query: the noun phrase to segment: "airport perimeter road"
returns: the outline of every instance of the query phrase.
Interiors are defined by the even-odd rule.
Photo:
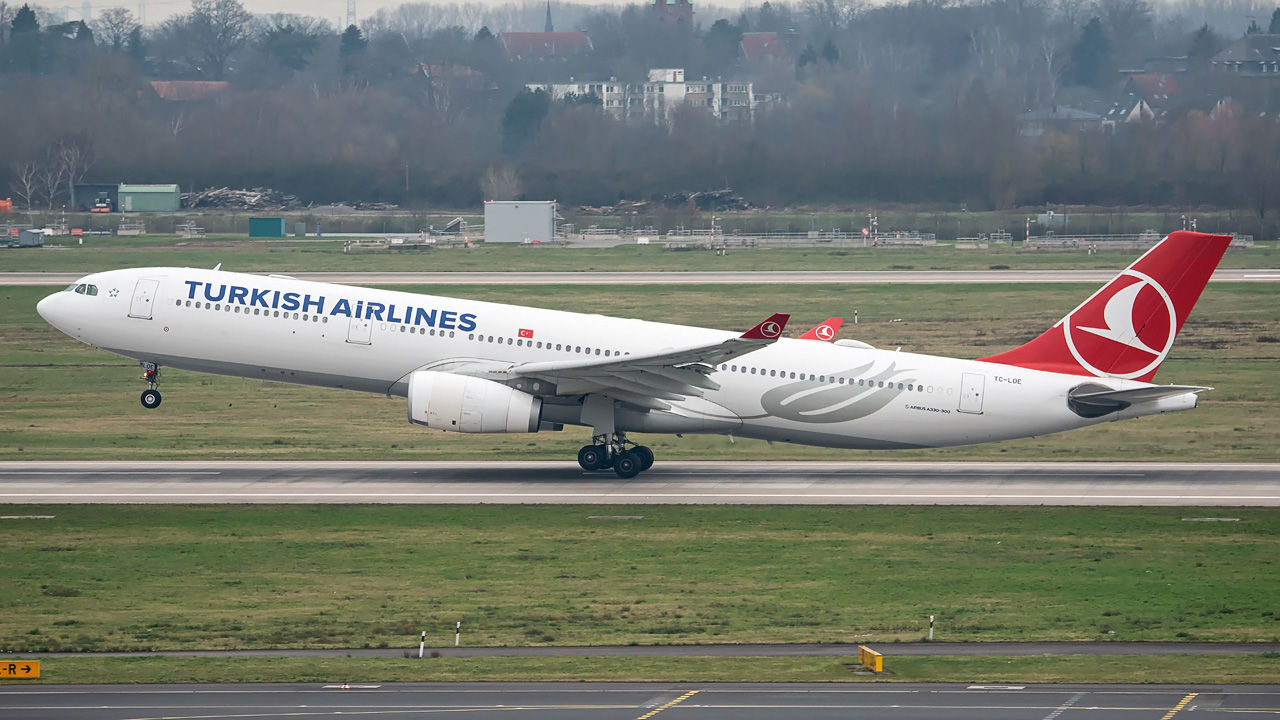
[[[774,271],[728,272],[305,272],[289,274],[297,279],[355,285],[573,285],[802,284],[893,284],[1104,283],[1116,276],[1117,270],[892,271]],[[0,273],[0,286],[25,285],[65,286],[83,277],[84,273]],[[1280,270],[1244,270],[1218,269],[1211,279],[1215,282],[1280,282]]]
[[[1245,506],[1280,506],[1280,464],[811,462],[662,462],[633,480],[620,480],[610,472],[586,473],[570,462],[0,462],[0,503],[392,503],[423,504],[467,503],[666,504],[935,504],[958,505]]]
[[[475,720],[555,720],[580,718],[596,720],[775,720],[783,716],[816,720],[857,717],[881,720],[1042,720],[1064,716],[1073,720],[1162,720],[1230,715],[1253,716],[1280,712],[1280,686],[1029,685],[853,684],[496,683],[387,684],[338,679],[329,684],[254,685],[50,686],[0,687],[0,718],[92,720],[211,718],[283,718],[370,715],[389,720],[406,720],[439,715],[459,715]]]

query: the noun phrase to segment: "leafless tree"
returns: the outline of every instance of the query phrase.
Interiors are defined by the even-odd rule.
[[[498,200],[502,201],[517,199],[521,192],[521,186],[518,174],[515,168],[509,165],[500,167],[491,167],[486,170],[481,180],[481,191],[485,200]]]
[[[13,192],[19,199],[27,210],[31,210],[37,190],[37,184],[38,164],[33,161],[24,161],[14,165],[12,169],[14,178],[10,186]]]
[[[56,201],[60,194],[65,177],[65,169],[54,148],[50,147],[37,165],[36,174],[36,185],[37,197],[43,201],[47,210],[52,210]]]
[[[91,23],[94,33],[100,44],[110,47],[114,50],[119,51],[123,49],[130,34],[139,24],[133,14],[128,9],[116,7],[102,10],[98,18]]]
[[[233,54],[246,44],[251,37],[253,17],[238,0],[192,0],[192,13],[172,18],[162,25],[161,33],[182,49],[191,65],[207,78],[214,80],[224,79],[228,63]]]
[[[65,136],[56,141],[53,147],[53,155],[59,164],[68,187],[69,204],[74,208],[76,204],[75,187],[83,178],[93,164],[95,157],[92,143],[85,131],[75,135]]]

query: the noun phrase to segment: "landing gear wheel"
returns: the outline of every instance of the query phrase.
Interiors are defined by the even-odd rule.
[[[148,389],[141,394],[140,401],[144,408],[153,409],[159,407],[162,401],[162,397],[159,391],[155,389]]]
[[[640,460],[640,471],[646,471],[652,467],[655,457],[653,451],[646,446],[637,446],[632,448],[631,452],[637,455]]]
[[[605,468],[608,464],[606,446],[600,445],[589,445],[581,448],[578,454],[578,461],[581,467],[587,471],[597,471]]]
[[[622,479],[628,479],[633,478],[638,475],[641,470],[641,460],[634,452],[626,451],[616,456],[614,463],[614,469],[616,474]]]

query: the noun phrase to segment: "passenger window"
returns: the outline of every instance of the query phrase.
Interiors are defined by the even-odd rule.
[[[770,370],[770,373],[769,373],[771,377],[775,377],[777,373],[776,370]]]
[[[598,348],[596,348],[594,354],[598,356],[601,354],[601,350]]]
[[[789,378],[791,379],[795,379],[796,375],[793,371],[789,374]]]
[[[750,371],[751,374],[756,374],[756,368],[752,367]]]
[[[841,377],[838,379],[839,384],[845,384],[845,378]]]
[[[610,351],[605,349],[604,354],[607,358],[608,357],[611,355]]]

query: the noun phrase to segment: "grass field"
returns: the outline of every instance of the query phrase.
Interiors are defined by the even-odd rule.
[[[133,362],[78,344],[43,322],[33,308],[50,288],[0,287],[0,459],[440,459],[493,458],[571,459],[587,438],[583,429],[533,435],[449,435],[416,428],[404,422],[403,403],[376,396],[170,371],[164,377],[165,404],[156,411],[143,410],[136,399],[143,388]],[[1214,385],[1195,411],[1112,424],[1068,433],[993,445],[926,451],[863,452],[822,449],[711,437],[642,437],[662,459],[929,459],[1277,461],[1280,453],[1269,434],[1280,420],[1280,386],[1275,382],[1280,354],[1280,307],[1275,284],[1217,284],[1209,286],[1157,378],[1159,382]],[[1076,285],[956,286],[928,287],[847,286],[556,287],[450,287],[442,291],[450,295],[725,328],[747,328],[774,310],[790,311],[797,333],[835,313],[850,318],[857,309],[862,322],[841,332],[882,347],[961,357],[977,357],[1016,345],[1043,331],[1096,288]]]
[[[949,246],[908,249],[860,248],[794,248],[734,250],[724,257],[708,251],[670,251],[658,246],[625,245],[609,249],[494,246],[412,252],[368,251],[350,254],[342,253],[344,242],[259,241],[233,236],[186,241],[173,236],[150,236],[138,238],[92,238],[84,246],[48,247],[41,249],[0,249],[0,272],[88,272],[142,266],[214,267],[219,262],[228,270],[256,272],[349,271],[562,271],[585,272],[624,271],[870,270],[1025,269],[1122,269],[1140,253],[1112,251],[1091,255],[1080,252],[1023,251],[1019,248],[996,247],[986,250],[956,250]],[[1221,265],[1227,268],[1273,268],[1280,264],[1280,251],[1272,245],[1229,252]]]
[[[875,642],[923,639],[930,614],[937,615],[937,640],[1280,640],[1279,509],[1232,509],[1233,523],[1184,522],[1182,518],[1218,513],[1203,509],[662,506],[63,506],[8,506],[1,515],[55,515],[54,519],[2,520],[0,652],[301,647],[410,647],[425,629],[428,645],[451,645],[457,620],[467,645],[560,645],[698,643]],[[599,519],[615,515],[640,515],[640,520]]]
[[[856,658],[557,658],[437,659],[165,658],[63,658],[42,660],[40,680],[22,684],[311,682],[315,683],[517,681],[809,682],[1100,683],[1272,684],[1280,674],[1280,659],[1251,655],[1112,657],[892,657],[892,646],[882,646],[887,653],[886,675],[856,675],[845,667],[856,663]]]

